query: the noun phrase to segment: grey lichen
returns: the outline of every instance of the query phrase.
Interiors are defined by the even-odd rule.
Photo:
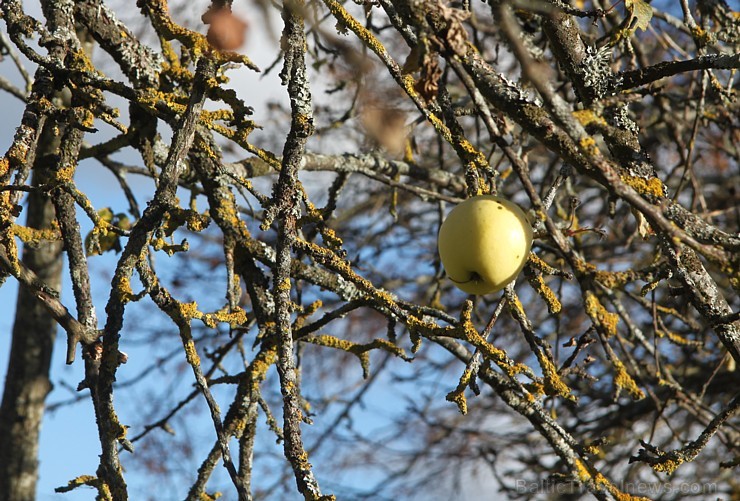
[[[587,45],[584,57],[582,61],[583,83],[585,87],[592,89],[597,99],[604,97],[609,93],[610,85],[613,74],[610,67],[611,57],[611,47],[607,46],[599,48]]]
[[[609,109],[609,113],[607,114],[607,118],[611,124],[621,130],[624,130],[636,135],[639,133],[639,127],[629,115],[629,110],[627,104],[621,104]]]

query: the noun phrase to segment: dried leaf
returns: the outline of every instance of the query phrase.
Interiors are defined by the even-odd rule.
[[[452,8],[439,1],[439,8],[441,15],[447,22],[447,29],[445,38],[450,48],[458,55],[464,55],[467,51],[468,37],[467,32],[462,23],[470,17],[470,12],[459,9]]]
[[[426,53],[423,60],[420,78],[414,83],[414,90],[418,93],[428,102],[434,100],[437,94],[439,87],[439,80],[443,73],[438,63],[436,54]]]
[[[630,21],[629,25],[633,31],[639,28],[645,31],[648,27],[653,15],[653,11],[651,6],[643,0],[625,0],[625,6],[630,14]]]
[[[646,240],[655,235],[654,231],[643,214],[640,212],[635,210],[631,210],[636,219],[637,223],[637,229],[638,233],[643,240]]]

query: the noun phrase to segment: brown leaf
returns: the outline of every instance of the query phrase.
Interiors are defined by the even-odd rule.
[[[439,7],[441,15],[447,22],[447,29],[445,38],[449,47],[451,48],[453,52],[459,55],[463,55],[467,53],[468,35],[462,23],[470,17],[470,13],[466,11],[449,7],[439,1]]]
[[[442,70],[439,66],[437,59],[436,54],[427,52],[424,56],[421,68],[421,75],[414,85],[414,90],[418,93],[428,102],[433,100],[437,96],[439,85],[439,79],[442,75]]]

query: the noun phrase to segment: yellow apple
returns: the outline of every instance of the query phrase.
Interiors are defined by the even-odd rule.
[[[460,289],[466,293],[480,295],[499,291],[517,277],[527,260],[533,239],[532,229],[522,209],[514,203],[493,195],[483,195],[470,198],[457,206],[451,211],[441,226],[438,238],[438,246],[441,260],[448,277]]]

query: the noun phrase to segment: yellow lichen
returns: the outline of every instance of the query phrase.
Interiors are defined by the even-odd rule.
[[[310,465],[309,460],[308,451],[303,450],[294,456],[294,460],[300,465],[301,469],[306,469],[306,470],[311,468],[311,463]]]
[[[367,378],[369,375],[369,352],[374,349],[381,349],[404,359],[408,359],[405,354],[403,349],[399,347],[387,340],[378,338],[369,343],[363,344],[356,343],[329,335],[324,334],[307,337],[305,341],[321,346],[342,350],[357,356],[360,362],[363,372],[363,377]]]
[[[117,292],[122,302],[128,302],[132,300],[134,296],[131,285],[129,276],[122,276],[120,279],[119,284],[117,288]]]
[[[317,300],[302,309],[299,307],[297,308],[299,312],[292,326],[293,330],[297,330],[304,326],[307,319],[317,311],[321,308],[322,304],[323,304],[321,300]]]
[[[197,366],[200,365],[200,359],[196,349],[194,341],[191,339],[183,340],[184,351],[185,351],[187,361],[193,366]]]
[[[54,172],[54,181],[61,183],[67,183],[72,181],[75,171],[75,165],[70,165],[65,167],[60,168]]]
[[[587,445],[583,447],[583,452],[586,454],[594,456],[599,454],[601,452],[599,447],[592,445]]]
[[[188,321],[194,318],[198,319],[202,317],[202,313],[198,311],[197,306],[197,302],[193,301],[193,302],[184,303],[178,302],[177,304],[179,311],[180,316],[187,321]]]
[[[670,342],[677,345],[681,346],[685,346],[702,347],[703,343],[699,341],[687,339],[669,330],[657,329],[656,334],[660,337],[667,337]]]
[[[323,301],[321,300],[316,300],[304,308],[306,317],[307,316],[309,316],[317,312],[323,305]]]
[[[599,152],[596,142],[592,137],[586,136],[580,140],[579,144],[583,152],[590,156],[597,156]]]
[[[286,277],[278,284],[277,285],[277,291],[290,291],[291,289],[291,282],[290,277]]]
[[[632,270],[615,272],[598,270],[594,275],[595,280],[602,284],[609,289],[613,289],[622,287],[638,278],[637,274]]]
[[[227,311],[223,310],[215,313],[214,316],[219,322],[227,323],[233,328],[247,323],[248,319],[246,311],[239,307],[238,307],[232,311]]]
[[[174,113],[180,114],[184,114],[187,108],[187,96],[183,96],[172,93],[168,93],[152,89],[146,89],[139,92],[137,102],[144,107],[153,112],[156,112],[158,106],[164,106]]]
[[[85,127],[91,129],[94,127],[95,115],[91,111],[86,108],[78,108],[79,112],[78,113],[78,119],[80,124]]]
[[[446,395],[446,400],[456,404],[461,414],[466,415],[468,411],[467,400],[464,394],[464,386],[463,389],[459,389],[454,390]]]
[[[202,110],[200,117],[201,122],[204,124],[212,123],[214,121],[234,121],[234,114],[233,110],[229,109],[220,109],[211,111],[207,110]]]
[[[275,347],[268,350],[260,352],[254,359],[250,365],[250,374],[254,385],[258,385],[262,381],[266,379],[269,368],[274,365],[278,358],[277,352]]]
[[[711,33],[697,25],[693,25],[690,29],[693,37],[699,44],[699,45],[704,46],[716,42],[716,37]]]
[[[207,228],[210,222],[210,218],[206,213],[202,214],[202,215],[193,210],[188,210],[187,213],[186,223],[187,227],[190,231],[198,232],[202,231]]]
[[[545,385],[538,381],[534,381],[530,383],[527,383],[523,385],[527,391],[525,394],[526,399],[530,402],[536,401],[538,397],[545,395]]]
[[[606,489],[612,496],[619,501],[650,501],[649,498],[635,496],[621,491],[604,476],[604,475],[597,471],[593,475],[589,470],[586,464],[581,460],[576,457],[574,466],[576,476],[580,482],[585,483],[592,481],[597,487]]]
[[[329,335],[316,335],[306,339],[308,341],[314,344],[332,348],[338,349],[349,352],[351,351],[352,347],[356,345],[356,344],[350,341],[342,339]]]
[[[631,176],[624,174],[620,176],[622,181],[634,189],[640,194],[645,195],[659,197],[663,197],[666,195],[665,191],[665,187],[662,181],[658,177],[645,178],[637,176]]]
[[[654,471],[659,472],[665,473],[671,475],[684,461],[680,458],[668,460],[664,459],[651,465]]]
[[[638,387],[636,382],[629,374],[621,361],[617,359],[612,359],[611,362],[616,372],[614,379],[615,385],[619,388],[627,390],[627,391],[634,400],[639,400],[645,397],[644,392]]]
[[[73,489],[84,485],[94,487],[98,487],[101,481],[96,477],[92,475],[81,475],[67,482],[67,486],[62,490],[68,491]]]
[[[23,141],[19,141],[12,144],[8,151],[6,155],[8,161],[11,161],[16,164],[21,164],[25,162],[28,152],[28,145]],[[22,125],[19,127],[19,131],[25,128],[25,131],[28,132],[29,130],[27,126]],[[8,165],[10,164],[6,165],[6,169],[10,166]],[[41,101],[39,99],[39,104]]]
[[[478,348],[486,359],[493,361],[504,372],[511,377],[513,377],[520,373],[531,374],[531,369],[527,366],[521,363],[517,363],[510,359],[506,352],[496,347],[484,339],[475,328],[471,320],[469,310],[465,308],[461,317],[460,326],[455,331],[460,339],[465,340]]]
[[[228,199],[222,200],[220,204],[217,205],[213,213],[214,220],[231,228],[238,234],[240,238],[247,239],[251,237],[250,233],[243,221],[239,218],[239,214],[234,203],[233,194]]]
[[[20,263],[18,257],[18,250],[14,239],[10,235],[6,235],[0,234],[0,243],[4,243],[6,254],[8,258],[10,266],[10,272],[15,276],[19,276],[21,270]]]
[[[204,324],[205,325],[210,328],[214,328],[216,327],[218,323],[216,318],[211,314],[205,314],[200,317],[200,319]]]
[[[152,246],[155,251],[158,251],[164,248],[167,244],[167,242],[162,238],[156,238],[151,241]]]
[[[584,297],[585,311],[592,320],[594,324],[607,338],[616,334],[619,317],[617,314],[609,312],[600,302],[593,292],[586,290]]]
[[[533,288],[547,304],[548,310],[551,314],[556,314],[560,313],[562,306],[552,289],[544,282],[543,276],[538,274],[528,277],[528,281]]]
[[[525,315],[525,314],[523,306],[517,295],[513,295],[513,302],[511,301],[508,302],[509,307],[513,309],[516,312],[514,313],[520,317],[526,316]]]
[[[340,248],[343,243],[340,237],[337,236],[336,232],[332,229],[327,227],[323,227],[321,231],[322,236],[326,244],[334,248]]]
[[[62,239],[61,234],[58,227],[54,221],[54,226],[46,229],[41,229],[31,228],[14,224],[11,226],[11,232],[23,242],[30,245],[38,245],[42,240],[49,241],[57,241]]]
[[[574,111],[573,114],[574,118],[579,121],[579,123],[585,127],[593,123],[596,123],[600,125],[607,125],[606,120],[601,116],[597,115],[594,111],[589,109]]]
[[[567,399],[567,400],[576,401],[576,397],[571,392],[570,388],[561,380],[553,363],[545,355],[537,356],[544,376],[544,385],[545,393],[550,396],[560,396]]]
[[[100,73],[95,66],[84,50],[80,49],[81,50],[70,51],[68,54],[69,60],[68,64],[69,68],[90,74],[100,75]]]
[[[580,460],[576,459],[575,463],[576,473],[577,478],[582,482],[587,482],[591,480],[592,476],[585,464]]]
[[[548,272],[548,270],[553,269],[548,263],[543,260],[536,254],[534,252],[530,252],[528,259],[529,264],[540,270],[544,272]]]
[[[578,258],[574,260],[574,269],[580,274],[592,276],[598,282],[610,289],[619,288],[639,278],[638,274],[632,270],[622,271],[609,271],[599,270],[596,266]]]

